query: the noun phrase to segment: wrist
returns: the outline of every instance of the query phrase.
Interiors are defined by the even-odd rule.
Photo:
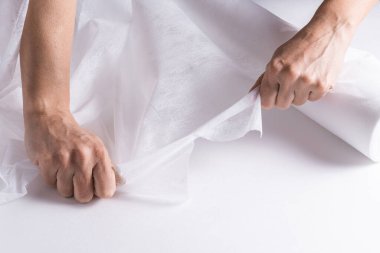
[[[354,35],[356,30],[360,23],[361,19],[355,12],[352,13],[351,9],[342,10],[341,6],[334,6],[337,4],[333,1],[325,1],[318,9],[313,17],[306,27],[313,33],[315,33],[318,37],[322,34],[332,33],[343,40],[351,40]]]
[[[23,84],[23,109],[24,115],[46,115],[53,114],[57,112],[61,113],[65,113],[70,112],[70,95],[68,89],[63,89],[55,88],[54,90],[36,86],[28,86]]]
[[[33,102],[24,102],[23,108],[24,118],[26,122],[32,119],[40,118],[58,115],[63,116],[61,117],[71,116],[70,108],[68,103],[57,102],[53,103],[52,101],[48,101],[40,99],[34,99]]]
[[[317,13],[309,23],[303,28],[301,33],[304,40],[310,43],[318,42],[328,44],[332,43],[340,45],[340,49],[347,49],[351,42],[355,33],[357,25],[342,18],[337,16],[333,13],[328,13],[324,12],[323,14]]]

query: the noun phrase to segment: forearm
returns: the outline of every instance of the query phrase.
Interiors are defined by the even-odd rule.
[[[319,35],[333,33],[338,36],[343,40],[350,41],[355,33],[356,30],[363,19],[364,19],[379,0],[324,0],[309,23],[305,28],[311,34]]]
[[[30,0],[28,11],[21,41],[20,54],[23,92],[24,112],[24,116],[37,113],[40,114],[49,113],[53,111],[69,111],[69,102],[70,63],[76,8],[76,0],[55,1],[53,0]]]

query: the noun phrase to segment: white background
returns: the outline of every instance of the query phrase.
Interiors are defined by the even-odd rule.
[[[45,186],[39,179],[30,186],[30,194],[22,199],[0,207],[0,252],[8,253],[19,252],[126,252],[131,253],[170,252],[269,252],[273,253],[302,252],[346,252],[380,252],[380,164],[375,164],[346,144],[295,110],[291,109],[287,111],[266,111],[263,116],[264,134],[262,140],[254,132],[237,141],[226,143],[214,143],[199,141],[196,146],[191,163],[189,186],[190,198],[186,203],[179,205],[164,205],[128,199],[120,195],[110,200],[98,200],[86,205],[76,204],[73,200],[60,198],[56,191]],[[310,0],[256,0],[261,4],[291,23],[302,25],[310,18],[320,1]],[[356,47],[369,50],[380,57],[379,41],[380,37],[380,5],[362,25],[353,43]]]

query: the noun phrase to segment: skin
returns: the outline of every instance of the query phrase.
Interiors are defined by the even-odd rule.
[[[119,178],[114,169],[112,162],[102,141],[92,133],[80,127],[70,112],[70,65],[76,8],[76,0],[57,1],[53,0],[30,0],[28,11],[21,41],[20,54],[23,92],[25,135],[25,144],[28,155],[32,162],[39,167],[41,175],[47,183],[57,188],[58,192],[65,197],[73,197],[81,203],[89,202],[93,197],[108,198],[114,195]],[[290,40],[277,49],[263,74],[252,88],[259,87],[263,108],[288,108],[291,104],[300,105],[308,100],[315,101],[324,96],[334,84],[342,65],[344,56],[357,27],[377,1],[373,0],[325,0],[310,22]]]
[[[345,54],[360,23],[379,0],[325,0],[316,12],[311,21],[292,38],[277,49],[267,66],[265,72],[260,76],[251,90],[259,86],[262,105],[264,109],[278,108],[279,109],[288,109],[292,104],[299,106],[303,104],[307,101],[315,101],[320,99],[330,91],[334,86],[343,64]]]
[[[70,63],[76,8],[76,0],[57,1],[53,0],[31,0],[29,6],[22,37],[20,52],[23,92],[25,135],[25,144],[28,155],[32,162],[39,167],[41,175],[48,184],[55,186],[60,194],[65,197],[73,197],[81,203],[89,202],[95,196],[102,198],[108,198],[114,195],[117,181],[111,160],[103,143],[98,137],[79,126],[70,112],[69,106],[70,102],[69,90],[70,72]]]

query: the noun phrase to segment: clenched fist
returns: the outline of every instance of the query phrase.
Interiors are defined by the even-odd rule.
[[[286,109],[293,104],[298,106],[303,104],[307,101],[315,101],[321,98],[333,88],[337,79],[344,61],[345,54],[348,48],[354,34],[357,25],[351,16],[351,20],[339,16],[339,8],[343,8],[343,5],[338,5],[331,1],[325,1],[319,9],[313,19],[291,39],[282,45],[275,51],[264,72],[256,82],[252,90],[259,85],[262,104],[263,108],[268,109],[273,108]]]
[[[116,178],[114,169],[111,160],[103,143],[98,137],[84,129],[80,128],[70,113],[59,113],[55,112],[51,114],[37,114],[25,116],[25,143],[28,156],[40,169],[40,173],[46,182],[57,187],[58,192],[65,197],[73,197],[80,202],[89,202],[95,195],[101,198],[108,198],[114,195],[116,187]]]

